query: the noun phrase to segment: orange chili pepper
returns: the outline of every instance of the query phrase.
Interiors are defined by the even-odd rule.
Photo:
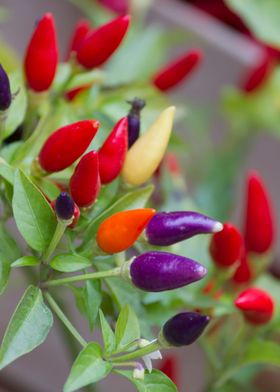
[[[120,212],[117,213],[104,220],[99,227],[96,238],[98,246],[106,253],[117,253],[125,250],[132,246],[155,213],[156,211],[150,208],[141,208],[143,209],[138,209]]]

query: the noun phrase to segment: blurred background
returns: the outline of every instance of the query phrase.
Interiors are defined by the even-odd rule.
[[[171,45],[165,56],[165,62],[190,48],[202,48],[204,55],[203,63],[191,78],[170,93],[170,98],[187,112],[187,121],[183,115],[182,120],[178,126],[178,133],[185,144],[178,151],[184,173],[202,206],[218,218],[222,219],[230,214],[233,221],[240,223],[245,173],[249,168],[257,169],[262,175],[271,194],[279,223],[280,217],[279,199],[280,183],[280,176],[275,175],[279,162],[279,143],[280,125],[277,108],[269,113],[262,113],[265,95],[255,103],[249,105],[245,98],[239,96],[233,86],[238,90],[251,70],[261,63],[269,51],[267,47],[256,39],[245,24],[229,10],[222,0],[195,0],[191,1],[167,0],[141,1],[134,1],[134,9],[141,8],[142,22],[154,29],[158,29],[176,43]],[[95,15],[95,2],[80,0],[73,1],[59,0],[1,0],[0,49],[0,63],[7,44],[11,47],[10,58],[23,55],[34,25],[39,17],[47,11],[54,13],[58,30],[60,49],[63,58],[75,24],[84,14],[98,24],[99,19]],[[70,365],[65,348],[61,343],[58,324],[48,337],[46,342],[31,355],[20,359],[0,373],[0,387],[2,392],[58,392],[69,371]],[[194,346],[176,351],[176,371],[180,391],[201,392],[205,383],[205,366],[203,354],[198,346]],[[0,301],[1,316],[0,331],[1,337],[12,312],[22,293],[19,287],[23,287],[22,276],[17,274],[15,287],[10,287]],[[273,368],[268,375],[262,374],[256,381],[256,391],[280,391],[280,380]],[[100,384],[100,391],[108,391],[113,388],[117,391],[134,391],[127,383],[111,377]],[[100,0],[99,5],[112,14],[126,12],[126,0]],[[224,143],[229,134],[229,128],[233,129],[238,135],[234,142],[234,147],[228,155]],[[86,336],[90,336],[86,325],[73,308],[72,311],[76,324]],[[229,171],[225,181],[221,176],[215,183],[213,173],[215,171]],[[203,199],[203,186],[210,188],[208,198],[211,202]],[[147,63],[158,54],[151,51],[149,57],[144,58],[143,64]],[[220,158],[212,168],[211,156]],[[208,161],[204,161],[204,151],[208,151]],[[238,117],[241,109],[245,112],[242,118]],[[198,177],[201,189],[195,187]],[[222,209],[225,193],[227,202]],[[132,59],[128,55],[127,68]],[[70,306],[72,300],[72,296],[68,301]],[[147,40],[154,39],[152,34]]]

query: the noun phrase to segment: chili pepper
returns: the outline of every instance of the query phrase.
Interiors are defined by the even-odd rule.
[[[106,253],[117,253],[125,250],[131,247],[138,238],[146,226],[149,221],[155,213],[155,209],[145,208],[119,212],[111,216],[102,222],[98,229],[96,238],[98,246]]]
[[[128,121],[128,146],[131,147],[138,138],[140,133],[140,116],[141,110],[145,107],[146,103],[143,99],[135,98],[131,101],[127,101],[130,105],[131,103],[131,108],[127,117]]]
[[[10,84],[8,76],[1,64],[0,65],[0,111],[4,111],[8,109],[10,106],[12,102],[12,96],[10,88]]]
[[[251,324],[258,325],[265,324],[271,320],[273,316],[274,312],[274,302],[272,298],[266,291],[256,288],[249,288],[240,293],[235,302],[236,307],[241,310],[246,320]]]
[[[244,81],[242,83],[242,88],[245,92],[250,93],[255,92],[258,88],[262,87],[269,77],[274,69],[276,64],[275,57],[270,54],[267,52],[256,66],[248,72],[246,76]]]
[[[49,13],[46,13],[37,25],[29,43],[26,53],[24,64],[25,74],[28,86],[33,90],[37,92],[41,92],[47,90],[51,85],[54,79],[58,62],[58,53],[56,33],[53,16]]]
[[[90,24],[88,20],[79,20],[74,29],[74,31],[70,41],[67,57],[67,59],[69,59],[71,55],[71,53],[76,52],[79,48],[87,35],[90,31]]]
[[[102,65],[108,60],[120,45],[128,29],[130,21],[130,16],[127,15],[119,17],[100,27],[96,29],[89,34],[87,36],[80,46],[77,51],[77,59],[78,63],[87,69],[91,69]]]
[[[252,172],[248,174],[247,185],[247,196],[245,214],[245,243],[248,250],[254,252],[262,254],[268,251],[273,244],[275,235],[274,224],[274,217],[271,202],[266,188],[260,176],[257,172]]]
[[[71,165],[83,154],[90,144],[99,127],[99,122],[95,120],[84,120],[60,128],[49,136],[42,148],[39,155],[39,162],[42,168],[47,172],[55,172],[63,170]]]
[[[148,130],[144,134],[140,136],[128,151],[122,172],[123,180],[129,184],[134,185],[141,185],[151,178],[152,175],[156,170],[164,156],[170,137],[173,125],[173,120],[175,112],[175,107],[172,106],[164,110]]]
[[[146,236],[149,243],[153,245],[166,246],[174,244],[192,237],[198,234],[206,234],[221,231],[224,226],[219,222],[199,213],[191,211],[177,211],[175,212],[159,212],[155,214],[149,223],[146,229]]]
[[[232,279],[235,284],[245,284],[251,281],[253,273],[252,274],[252,269],[250,265],[247,252],[245,251],[241,257],[239,266],[236,269]]]
[[[200,337],[204,330],[207,326],[210,320],[209,316],[204,315],[194,312],[183,312],[185,313],[180,313],[168,320],[164,325],[160,333],[159,337],[159,341],[162,343],[163,347],[168,347],[173,346],[177,347],[192,344]]]
[[[78,206],[86,208],[91,206],[95,201],[100,191],[100,185],[99,166],[98,153],[95,151],[91,151],[84,155],[79,162],[70,180],[70,187],[71,195]]]
[[[98,152],[99,159],[100,165],[100,178],[102,184],[106,184],[112,182],[120,173],[124,163],[125,158],[127,151],[128,142],[127,125],[128,125],[126,116],[120,120],[119,120],[106,140]]]
[[[68,101],[72,101],[78,95],[82,92],[86,90],[92,86],[89,84],[88,84],[86,85],[72,89],[65,93],[65,97]]]
[[[72,218],[74,214],[74,209],[75,207],[73,199],[65,192],[61,192],[55,202],[55,211],[58,218],[62,220],[68,220]]]
[[[78,206],[77,206],[75,202],[74,205],[73,219],[71,223],[71,224],[68,225],[68,228],[74,229],[77,224],[79,220],[80,216],[80,211]],[[50,203],[54,211],[56,211],[56,200],[53,200],[51,203],[49,199],[45,194],[45,196]],[[69,197],[70,199],[70,196]]]
[[[194,71],[200,63],[202,59],[202,52],[198,49],[194,49],[189,51],[182,56],[166,66],[163,69],[159,70],[153,78],[153,83],[159,90],[163,91],[167,91],[178,85]]]
[[[211,240],[209,249],[211,257],[217,266],[222,267],[227,267],[232,265],[240,259],[242,253],[243,245],[243,239],[239,231],[233,224],[229,223],[224,223],[222,231],[213,235]]]
[[[161,362],[161,365],[159,369],[172,380],[175,384],[175,385],[179,386],[179,373],[180,363],[174,355],[172,356],[165,357],[163,362]]]
[[[137,256],[132,262],[130,268],[130,273],[133,284],[142,290],[154,292],[169,290],[181,287],[202,279],[207,274],[207,269],[199,263],[188,258],[170,253],[157,251],[150,251]]]

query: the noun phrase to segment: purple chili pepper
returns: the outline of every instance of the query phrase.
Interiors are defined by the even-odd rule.
[[[219,222],[199,213],[191,211],[179,211],[175,212],[159,212],[155,214],[148,224],[146,230],[146,235],[149,243],[153,245],[166,246],[185,240],[195,235],[213,233],[221,231],[223,227],[222,223]]]
[[[180,346],[189,345],[198,339],[210,321],[210,317],[194,312],[186,312],[178,314],[167,321],[164,325],[161,331],[160,335],[160,339],[162,339],[166,342],[168,346]]]
[[[55,208],[56,214],[60,219],[64,220],[68,220],[72,218],[74,214],[75,205],[73,200],[66,192],[62,192],[58,197],[56,200],[55,204]]]
[[[130,274],[133,284],[140,289],[147,291],[155,292],[175,289],[190,284],[203,278],[207,274],[207,269],[196,261],[177,255],[171,253],[155,251],[151,251],[140,255],[135,258],[130,265]]]
[[[1,64],[0,65],[0,111],[4,111],[8,109],[11,104],[12,100],[12,96],[10,88],[10,84],[8,76]]]
[[[131,103],[131,108],[127,117],[128,121],[128,144],[130,148],[135,142],[138,139],[140,131],[140,113],[146,104],[144,100],[138,98],[134,98],[132,101],[127,101],[130,105]]]

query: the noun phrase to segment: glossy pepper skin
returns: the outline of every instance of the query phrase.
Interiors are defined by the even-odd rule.
[[[151,177],[158,167],[164,156],[172,130],[175,111],[175,107],[171,106],[163,111],[153,124],[145,133],[140,136],[128,151],[122,172],[122,177],[125,182],[131,185],[141,185],[151,178]]]
[[[80,207],[86,208],[92,206],[96,200],[100,191],[101,186],[99,172],[99,166],[98,153],[95,151],[91,151],[84,155],[81,159],[76,167],[74,172],[70,180],[70,191],[73,198],[76,204]]]
[[[126,117],[119,120],[106,140],[98,152],[100,165],[100,178],[102,184],[107,184],[113,181],[120,173],[123,166],[128,146],[128,134],[127,132],[128,122]]]
[[[207,274],[207,269],[197,262],[185,257],[165,252],[155,251],[150,251],[137,256],[132,262],[130,268],[130,273],[133,284],[137,287],[143,290],[153,292],[157,292],[179,288],[202,279]]]
[[[67,59],[69,59],[71,54],[77,52],[77,51],[81,45],[87,35],[90,31],[90,25],[88,20],[83,19],[83,20],[78,21],[74,29],[72,37],[71,36],[67,57]]]
[[[12,102],[12,96],[10,88],[10,84],[8,76],[1,64],[0,65],[0,111],[4,111],[8,109],[10,106]]]
[[[140,114],[143,108],[145,107],[146,103],[144,100],[138,98],[134,98],[132,101],[128,101],[129,104],[131,104],[131,108],[127,117],[128,121],[128,144],[129,148],[133,145],[138,138],[140,133]]]
[[[186,312],[184,313],[180,313],[168,320],[164,325],[162,331],[162,335],[168,345],[178,347],[192,344],[199,338],[210,321],[210,317],[194,312]]]
[[[111,254],[123,251],[131,247],[138,238],[146,226],[149,221],[155,213],[155,209],[145,208],[140,209],[125,211],[114,214],[102,222],[98,229],[96,238],[98,246],[105,252]]]
[[[162,91],[166,91],[170,90],[175,87],[179,84],[185,79],[197,68],[200,63],[202,59],[202,52],[198,49],[194,49],[189,51],[182,56],[166,66],[163,69],[159,70],[153,78],[153,83],[158,89]]]
[[[248,254],[245,250],[240,259],[240,263],[235,271],[235,272],[232,279],[235,284],[237,285],[241,285],[249,283],[252,279],[253,275],[253,272],[249,261]]]
[[[58,218],[62,220],[70,220],[73,216],[74,214],[75,204],[73,200],[66,192],[62,192],[58,197],[56,200],[55,205],[55,211]]]
[[[245,211],[245,227],[244,232],[245,242],[247,250],[253,252],[261,254],[267,252],[273,245],[275,234],[275,229],[274,216],[269,195],[261,177],[257,172],[252,172],[248,174],[247,185],[247,197]]]
[[[97,131],[99,127],[99,122],[95,120],[84,120],[59,128],[58,130],[51,134],[44,144],[39,155],[39,162],[42,168],[47,172],[57,172],[63,170],[71,165],[86,151]]]
[[[122,16],[115,19],[106,24],[105,24],[88,34],[77,51],[77,60],[80,65],[87,69],[91,69],[95,67],[98,67],[105,63],[114,53],[121,43],[128,29],[130,21],[130,16],[126,15],[127,16]]]
[[[54,79],[58,63],[58,52],[56,32],[52,14],[46,13],[37,25],[29,43],[25,56],[24,65],[25,74],[28,87],[36,92],[40,92],[48,90]]]
[[[274,312],[274,302],[271,296],[266,292],[260,289],[256,288],[249,288],[240,293],[235,302],[236,307],[241,310],[246,320],[251,324],[256,325],[260,325],[268,323],[272,319]]]
[[[199,213],[191,211],[176,211],[174,212],[160,212],[156,213],[149,223],[146,229],[146,236],[149,243],[153,245],[166,246],[174,244],[192,237],[198,234],[207,234],[222,231],[223,225],[215,220]]]
[[[228,267],[232,265],[240,259],[244,245],[242,236],[238,229],[231,223],[228,222],[223,224],[223,230],[217,233],[213,234],[210,244],[209,250],[212,258],[216,265],[220,267]]]

